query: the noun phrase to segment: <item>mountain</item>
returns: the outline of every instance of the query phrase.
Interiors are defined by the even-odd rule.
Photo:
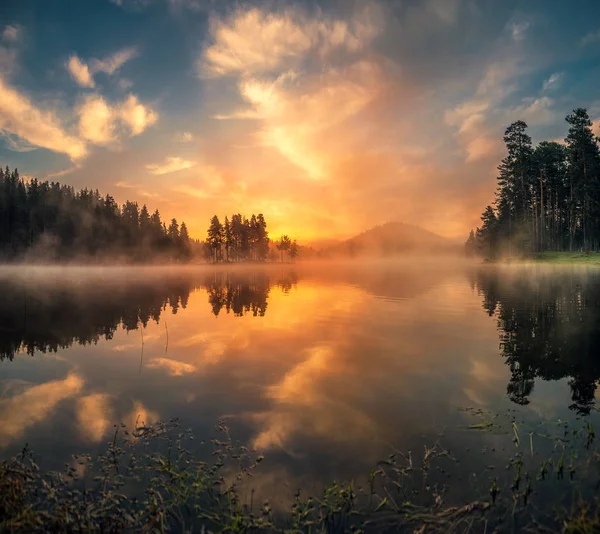
[[[462,247],[453,241],[413,225],[397,222],[391,222],[370,229],[354,237],[323,250],[323,255],[330,257],[384,256],[394,256],[440,254],[457,254],[462,251]]]

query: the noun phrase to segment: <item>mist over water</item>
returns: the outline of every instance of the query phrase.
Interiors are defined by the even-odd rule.
[[[529,421],[597,419],[595,396],[600,370],[600,271],[591,268],[501,267],[438,259],[406,262],[394,261],[222,267],[145,267],[96,268],[2,267],[0,274],[0,457],[12,456],[27,441],[45,466],[60,467],[76,452],[98,451],[110,438],[114,423],[178,418],[200,438],[208,437],[216,421],[226,418],[235,438],[260,450],[270,462],[255,483],[259,488],[280,484],[282,498],[300,488],[311,489],[336,480],[360,477],[393,449],[418,449],[441,438],[459,460],[472,462],[472,471],[484,470],[489,460],[468,451],[494,448],[496,437],[460,431],[470,422],[460,408],[472,407],[501,412],[516,409]]]

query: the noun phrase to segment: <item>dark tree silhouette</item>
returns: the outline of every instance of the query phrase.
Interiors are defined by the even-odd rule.
[[[271,242],[267,228],[267,225],[263,213],[253,214],[249,219],[239,214],[233,214],[230,218],[226,216],[222,225],[217,215],[212,217],[207,233],[207,244],[211,250],[211,258],[213,262],[224,261],[231,261],[235,262],[244,261],[257,261],[261,262],[271,259]],[[284,236],[286,240],[285,245],[287,251],[291,245],[290,237]],[[274,245],[279,250],[279,244]],[[204,256],[208,258],[208,253]]]
[[[467,241],[466,254],[478,253],[492,259],[504,254],[511,256],[546,251],[600,250],[600,153],[598,141],[592,130],[592,124],[586,109],[578,108],[566,117],[569,127],[564,146],[554,142],[541,142],[535,149],[527,132],[527,124],[522,121],[515,122],[506,129],[504,138],[507,154],[499,166],[498,185],[494,206],[488,206],[482,216],[482,224]]]
[[[140,209],[136,202],[128,201],[120,208],[110,194],[102,197],[97,190],[83,189],[77,192],[71,187],[52,182],[41,182],[34,178],[26,183],[20,176],[17,169],[11,171],[8,167],[0,172],[0,258],[5,261],[26,258],[30,259],[57,260],[80,258],[90,258],[103,259],[118,257],[131,261],[148,261],[155,258],[162,260],[188,260],[196,244],[186,231],[182,236],[174,219],[167,234],[158,209],[151,217],[146,204]]]

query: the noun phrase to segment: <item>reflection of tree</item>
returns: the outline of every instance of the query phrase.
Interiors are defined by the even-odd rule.
[[[219,315],[220,311],[225,308],[227,313],[233,312],[234,316],[243,316],[250,313],[254,316],[265,316],[270,285],[268,276],[264,273],[258,273],[239,275],[223,272],[216,272],[212,278],[206,281],[205,286],[209,296],[209,303],[215,316]]]
[[[501,352],[511,371],[511,378],[507,388],[508,395],[515,403],[526,404],[533,390],[535,378],[547,380],[556,380],[568,377],[573,401],[571,408],[581,413],[589,413],[594,400],[600,372],[600,281],[597,275],[586,274],[558,273],[531,277],[524,273],[508,273],[490,269],[478,271],[475,276],[475,282],[483,299],[483,308],[498,319]]]
[[[134,284],[90,283],[83,286],[59,283],[55,286],[48,283],[31,285],[2,278],[0,282],[0,294],[4,295],[0,303],[0,359],[13,359],[17,352],[24,350],[31,355],[35,352],[55,352],[76,343],[84,345],[97,343],[101,338],[111,339],[118,328],[122,327],[127,331],[137,329],[140,322],[144,327],[152,320],[158,322],[163,311],[169,307],[174,314],[180,307],[185,308],[191,287],[190,283],[178,279],[165,281],[161,283],[156,280]]]
[[[135,330],[141,323],[144,327],[151,321],[159,322],[162,314],[168,307],[173,314],[187,307],[190,293],[197,288],[206,288],[212,312],[217,316],[223,308],[237,316],[251,315],[261,317],[265,315],[270,286],[273,282],[281,286],[282,281],[272,282],[265,272],[252,272],[238,273],[216,272],[209,275],[205,272],[162,276],[152,276],[132,282],[89,279],[80,283],[64,280],[51,283],[47,279],[19,280],[12,278],[0,278],[0,293],[3,297],[0,301],[0,360],[12,360],[18,352],[25,351],[32,356],[36,352],[55,352],[76,343],[83,345],[95,344],[101,339],[111,339],[118,329]]]
[[[285,294],[289,294],[292,288],[296,288],[299,279],[298,274],[294,271],[290,271],[292,272],[287,272],[283,275],[279,276],[275,284],[276,286],[280,287],[282,292]]]

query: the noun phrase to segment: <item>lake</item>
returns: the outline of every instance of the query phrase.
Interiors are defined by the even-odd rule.
[[[334,480],[363,480],[377,463],[396,451],[411,451],[416,459],[437,442],[453,455],[454,464],[431,475],[432,488],[456,486],[445,498],[448,503],[464,503],[474,491],[486,493],[492,478],[503,476],[516,451],[529,461],[532,481],[546,457],[561,449],[566,460],[583,456],[579,436],[599,420],[595,398],[600,372],[600,269],[494,266],[441,261],[416,263],[390,262],[213,267],[117,268],[3,267],[0,275],[0,458],[11,457],[28,443],[42,467],[59,470],[77,452],[97,453],[111,440],[116,422],[130,426],[176,418],[199,439],[209,439],[217,422],[225,420],[235,439],[257,449],[266,459],[252,481],[252,488],[282,507],[297,491],[316,492]],[[534,485],[534,494],[562,503],[565,495],[594,493],[598,466],[575,473],[558,484]],[[504,417],[508,431],[493,431]]]

